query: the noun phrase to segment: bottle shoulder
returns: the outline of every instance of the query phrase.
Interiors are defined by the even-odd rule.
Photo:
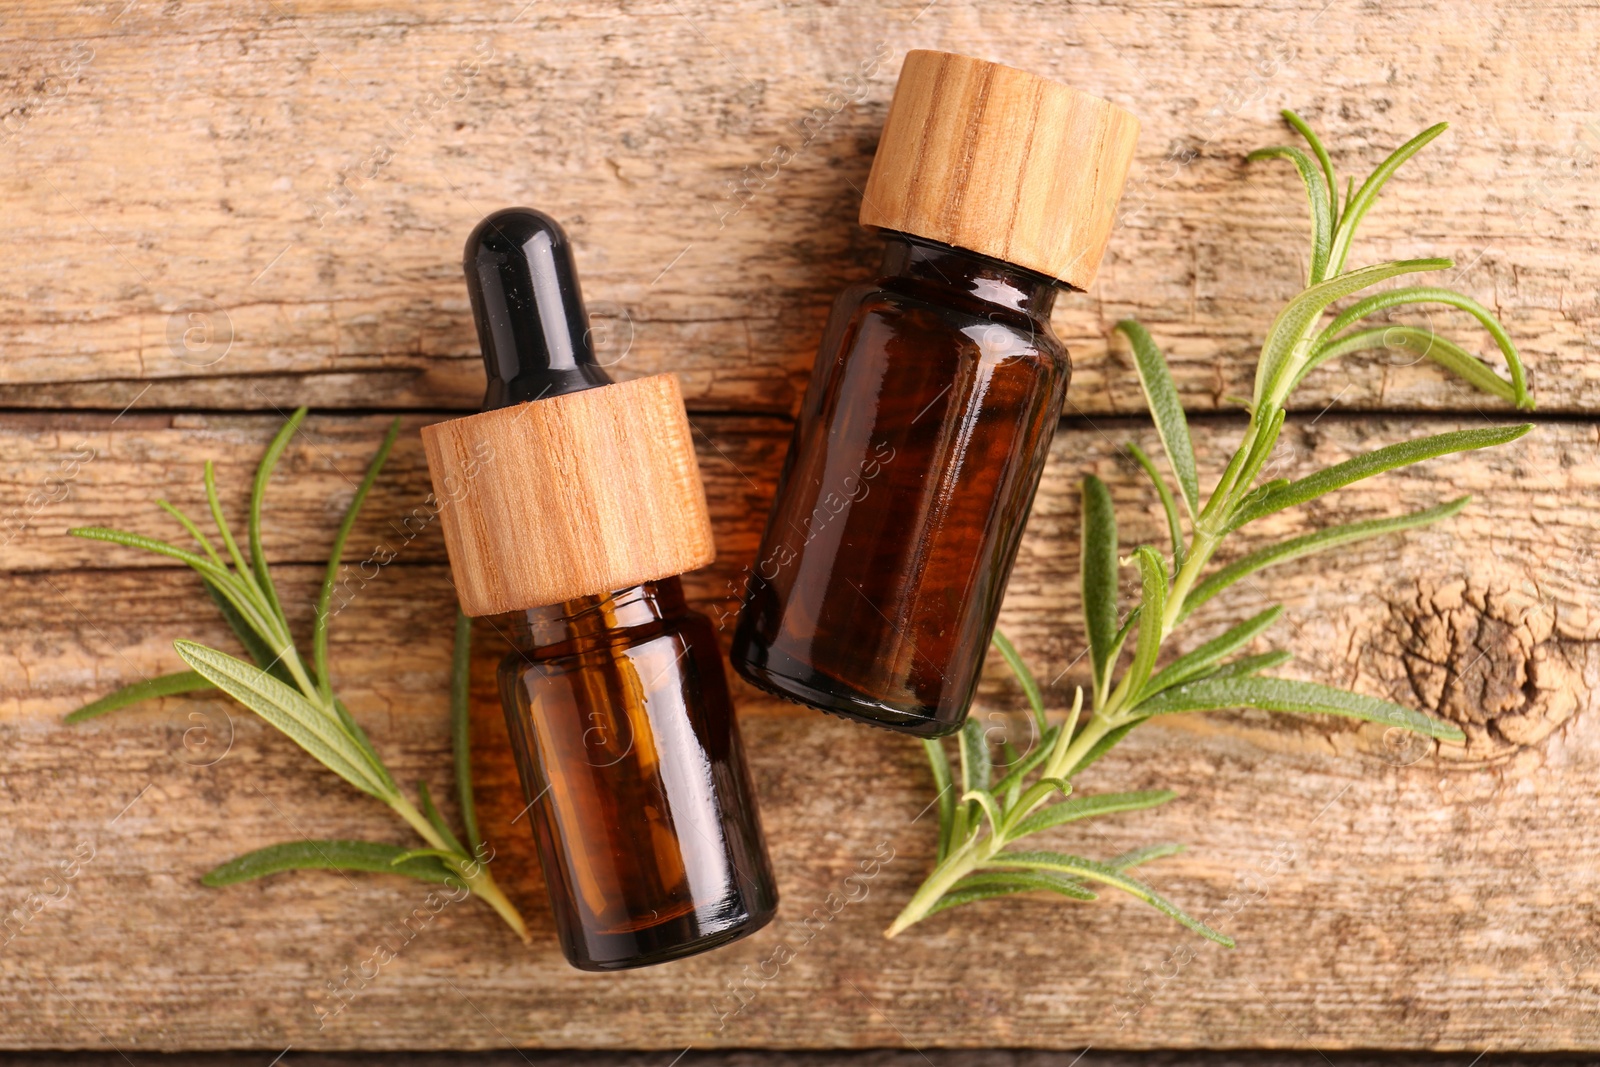
[[[501,661],[501,672],[517,671],[536,666],[546,673],[566,671],[609,660],[616,655],[664,638],[673,638],[688,647],[706,639],[715,640],[710,620],[702,613],[687,608],[671,614],[650,619],[637,625],[621,625],[572,636],[546,644],[516,641],[516,647]]]
[[[833,317],[841,325],[876,318],[891,326],[912,323],[919,332],[938,331],[963,335],[990,348],[997,342],[996,329],[1008,334],[999,345],[1020,355],[1032,353],[1064,364],[1069,357],[1064,344],[1055,333],[1048,317],[990,302],[972,295],[903,278],[881,278],[852,285],[841,292],[835,303]]]

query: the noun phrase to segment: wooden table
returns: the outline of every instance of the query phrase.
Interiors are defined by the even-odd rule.
[[[1183,5],[910,2],[424,4],[132,2],[14,7],[1,25],[5,153],[0,269],[0,515],[6,515],[0,685],[0,907],[25,911],[0,948],[0,1044],[12,1048],[874,1047],[1598,1048],[1600,775],[1597,412],[1600,414],[1599,16],[1585,4]],[[1105,787],[1174,787],[1181,801],[1060,838],[1097,855],[1153,840],[1189,841],[1190,852],[1148,868],[1152,882],[1239,937],[1235,952],[1203,944],[1136,903],[1012,900],[938,918],[889,943],[878,936],[931,860],[930,785],[915,742],[737,692],[784,902],[776,925],[727,951],[616,977],[578,974],[560,961],[490,690],[494,642],[478,642],[474,751],[486,825],[535,937],[525,949],[481,905],[454,906],[321,1029],[317,1008],[423,890],[398,878],[308,872],[212,891],[198,875],[243,850],[304,835],[406,840],[402,827],[237,706],[215,697],[174,698],[73,729],[60,716],[117,685],[177,668],[175,637],[232,647],[191,574],[136,552],[66,537],[91,522],[173,536],[156,498],[202,511],[201,464],[210,458],[234,503],[284,411],[314,406],[270,494],[268,546],[301,625],[338,515],[392,414],[406,431],[350,545],[356,560],[426,498],[418,426],[476,406],[481,377],[458,261],[465,233],[492,208],[537,205],[568,224],[606,351],[621,376],[677,371],[689,397],[722,558],[689,582],[701,607],[724,610],[755,545],[822,320],[837,289],[870,274],[877,244],[853,219],[900,58],[912,46],[956,49],[1053,75],[1126,105],[1145,120],[1124,217],[1093,291],[1063,299],[1055,323],[1077,361],[1069,402],[1001,621],[1064,704],[1080,681],[1075,483],[1091,470],[1112,484],[1128,543],[1163,536],[1156,503],[1119,446],[1153,442],[1126,346],[1107,342],[1113,321],[1137,315],[1168,349],[1209,476],[1237,437],[1258,339],[1304,272],[1304,198],[1288,166],[1244,164],[1245,152],[1289,138],[1276,110],[1294,105],[1325,133],[1343,172],[1364,172],[1419,128],[1446,118],[1454,129],[1400,173],[1363,229],[1355,261],[1448,254],[1451,283],[1498,310],[1524,353],[1540,403],[1537,431],[1508,448],[1440,460],[1355,487],[1241,541],[1475,494],[1455,521],[1284,569],[1274,582],[1288,609],[1278,635],[1302,654],[1285,672],[1390,697],[1473,725],[1466,752],[1387,747],[1377,728],[1231,712],[1144,728],[1087,777]],[[411,540],[335,621],[336,683],[401,780],[449,788],[445,702],[453,599],[436,524]],[[1278,464],[1288,476],[1379,443],[1512,416],[1433,367],[1375,353],[1313,376],[1298,396]],[[880,846],[896,858],[735,1016],[726,995]],[[1245,587],[1207,606],[1200,635],[1261,606],[1265,589]],[[1014,712],[1021,696],[994,662],[977,714]],[[1431,320],[1490,350],[1464,319],[1434,311]]]

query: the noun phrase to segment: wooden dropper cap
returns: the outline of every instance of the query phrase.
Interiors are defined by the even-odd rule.
[[[569,242],[557,222],[530,209],[508,209],[485,218],[467,241],[464,268],[489,382],[482,413],[425,427],[422,434],[459,602],[470,617],[522,610],[619,590],[704,566],[715,558],[706,502],[677,379],[668,373],[615,384],[595,359]]]
[[[915,49],[906,56],[867,183],[860,215],[861,224],[903,232],[976,252],[1043,274],[1080,290],[1091,285],[1107,243],[1140,126],[1134,115],[1108,102],[1022,70],[950,53]]]

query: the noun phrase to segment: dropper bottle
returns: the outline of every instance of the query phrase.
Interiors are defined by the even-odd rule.
[[[561,944],[569,962],[584,970],[613,970],[663,962],[726,944],[768,923],[778,898],[713,628],[707,618],[687,608],[678,574],[711,563],[714,555],[706,503],[677,380],[669,373],[616,384],[596,361],[569,242],[557,222],[537,211],[510,208],[485,218],[466,243],[464,269],[488,378],[483,413],[426,427],[423,437],[458,596],[466,615],[487,618],[516,647],[498,669],[502,703]]]

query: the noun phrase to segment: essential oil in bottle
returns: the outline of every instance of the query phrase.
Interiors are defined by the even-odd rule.
[[[568,239],[552,218],[535,211],[511,208],[485,218],[467,241],[464,267],[488,378],[483,413],[424,428],[423,435],[458,597],[468,616],[487,616],[516,649],[498,668],[502,703],[560,940],[568,961],[584,970],[612,970],[663,962],[725,944],[765,926],[776,910],[777,896],[714,631],[708,619],[687,608],[678,574],[708,564],[714,556],[706,504],[678,384],[670,374],[614,384],[596,360]]]
[[[1083,290],[1092,282],[1109,236],[1138,130],[1136,118],[1104,101],[1020,70],[947,53],[917,50],[906,56],[863,198],[859,221],[880,230],[887,246],[876,279],[845,290],[832,308],[733,639],[733,665],[764,690],[825,710],[927,738],[957,730],[971,702],[1070,377],[1069,356],[1049,325],[1052,302],[1059,289]]]

